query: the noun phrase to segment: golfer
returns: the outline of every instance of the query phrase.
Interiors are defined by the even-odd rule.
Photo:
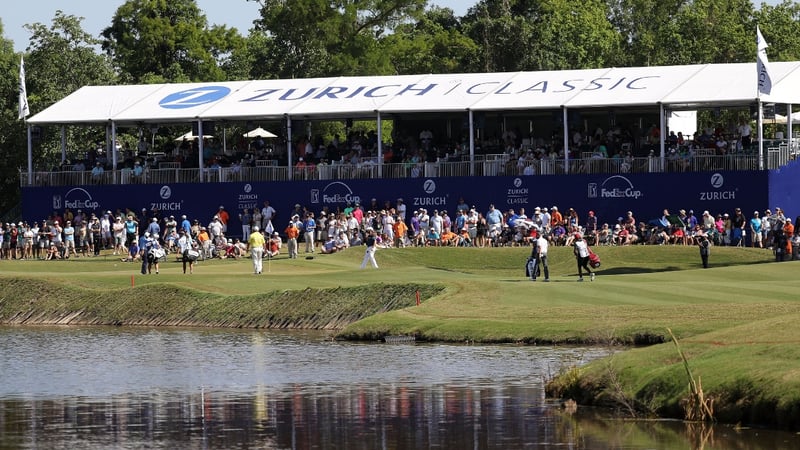
[[[370,229],[365,239],[366,250],[365,253],[364,258],[360,267],[361,269],[365,269],[368,262],[370,262],[375,269],[378,269],[378,266],[374,256],[376,248],[376,234],[374,230]]]
[[[590,280],[594,282],[595,274],[591,269],[589,265],[589,256],[590,254],[588,245],[579,232],[574,235],[573,251],[577,262],[579,278],[577,282],[583,282],[583,268],[590,276]]]
[[[264,236],[260,233],[258,225],[253,225],[251,234],[248,239],[248,249],[250,252],[253,263],[254,270],[254,274],[262,274],[262,261],[264,253],[265,243]]]
[[[709,267],[708,263],[711,245],[709,241],[706,236],[700,236],[698,241],[698,245],[701,259],[703,268],[707,268]]]
[[[537,271],[540,271],[544,273],[544,282],[549,282],[549,275],[548,256],[549,243],[542,232],[536,240],[535,247],[537,251],[535,266],[533,277],[533,281],[535,281],[537,275]]]

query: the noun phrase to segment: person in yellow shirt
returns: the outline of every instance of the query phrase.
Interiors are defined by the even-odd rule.
[[[253,226],[252,231],[248,239],[248,249],[250,252],[253,264],[255,274],[261,274],[263,266],[263,258],[265,246],[265,241],[264,237],[261,233],[258,226]]]

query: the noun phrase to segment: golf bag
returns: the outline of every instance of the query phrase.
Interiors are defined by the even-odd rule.
[[[537,278],[540,274],[540,268],[535,257],[531,256],[527,259],[525,266],[525,275],[527,278]],[[535,271],[536,276],[532,277],[531,274]]]
[[[589,264],[591,268],[596,269],[600,267],[601,263],[599,256],[590,249],[589,250]]]

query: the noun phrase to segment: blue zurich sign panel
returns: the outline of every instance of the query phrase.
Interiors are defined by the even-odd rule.
[[[230,92],[230,88],[222,86],[205,86],[185,90],[171,94],[163,98],[159,103],[162,108],[171,109],[185,109],[215,102],[227,96]]]
[[[164,215],[186,215],[204,222],[209,222],[221,204],[230,212],[232,230],[239,230],[238,213],[245,209],[261,208],[266,199],[278,212],[277,229],[282,231],[294,205],[298,203],[316,214],[323,210],[334,212],[343,210],[350,204],[360,203],[364,207],[369,207],[372,198],[376,199],[379,209],[396,204],[397,199],[402,197],[409,211],[421,209],[446,211],[452,216],[460,199],[484,214],[491,203],[503,211],[524,209],[529,216],[536,206],[549,207],[556,205],[563,211],[574,207],[583,223],[588,211],[593,210],[601,223],[613,223],[630,209],[641,222],[659,217],[664,208],[674,213],[681,209],[694,209],[697,214],[706,209],[713,213],[732,212],[737,206],[745,211],[762,210],[770,206],[768,190],[770,174],[766,172],[719,172],[581,175],[557,176],[428,177],[404,179],[325,180],[240,183],[177,183],[173,184],[43,187],[23,187],[24,218],[30,222],[44,219],[55,211],[63,212],[64,208],[77,209],[98,213],[128,208],[135,211],[157,209]]]

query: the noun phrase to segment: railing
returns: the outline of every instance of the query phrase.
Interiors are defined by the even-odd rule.
[[[630,158],[598,158],[592,157],[569,160],[568,168],[563,159],[511,160],[504,155],[484,155],[474,162],[457,160],[439,160],[435,162],[380,164],[372,160],[358,164],[333,164],[290,168],[270,162],[244,167],[203,168],[202,182],[208,183],[227,182],[257,182],[280,181],[293,180],[384,179],[427,177],[496,176],[540,176],[564,174],[594,174],[723,171],[742,171],[759,170],[758,155],[737,153],[719,156],[701,150],[691,154],[671,154],[662,161],[660,157]],[[136,175],[129,169],[105,172],[98,177],[87,171],[33,172],[32,186],[57,186],[107,184],[155,184],[196,183],[201,181],[200,170],[196,168],[181,168],[175,165],[166,167],[162,164],[157,168],[146,168],[141,175]],[[797,156],[787,146],[769,147],[765,153],[764,165],[765,169],[776,169]],[[28,186],[28,172],[20,171],[20,186]]]

